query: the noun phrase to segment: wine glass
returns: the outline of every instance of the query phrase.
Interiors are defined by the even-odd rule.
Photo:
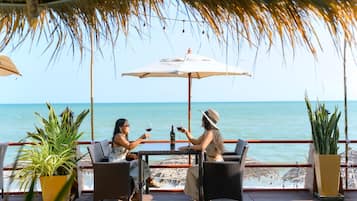
[[[181,121],[176,125],[176,129],[181,132],[183,131],[183,122]]]
[[[183,140],[184,139],[183,135],[183,131],[182,133],[184,127],[183,124],[182,120],[181,122],[180,120],[177,125],[176,123],[176,128],[179,133],[177,136],[178,136],[178,139]]]
[[[148,133],[152,131],[152,123],[150,122],[148,122],[146,127],[145,131],[148,132]]]

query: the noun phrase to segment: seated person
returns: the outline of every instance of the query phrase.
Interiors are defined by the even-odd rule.
[[[183,147],[180,149],[186,149],[188,148],[196,150],[206,151],[207,159],[209,161],[223,161],[222,155],[224,151],[224,143],[219,129],[216,124],[219,120],[219,115],[214,109],[209,109],[202,113],[202,126],[204,130],[203,134],[198,138],[194,138],[189,131],[184,128],[179,130],[184,133],[189,141],[194,145],[192,146]],[[186,177],[186,181],[184,189],[184,193],[192,197],[192,199],[197,200],[199,199],[199,195],[198,188],[199,190],[198,182],[199,172],[197,166],[193,166],[188,169]]]
[[[113,134],[112,141],[112,147],[111,151],[109,155],[109,161],[111,162],[130,161],[130,176],[133,177],[135,185],[135,191],[138,191],[138,182],[139,180],[138,175],[139,171],[137,155],[133,154],[129,154],[129,151],[135,148],[142,142],[150,137],[151,134],[145,133],[136,140],[132,142],[129,142],[128,137],[130,129],[129,123],[127,119],[119,118],[116,122]],[[161,187],[158,183],[150,177],[151,173],[147,163],[143,161],[144,173],[144,179],[146,179],[146,183],[151,187]]]

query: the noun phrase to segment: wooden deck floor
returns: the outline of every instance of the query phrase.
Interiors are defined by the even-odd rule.
[[[250,191],[248,192],[244,192],[244,201],[315,201],[320,200],[314,197],[311,193],[307,191]],[[180,192],[169,193],[165,192],[153,192],[148,195],[144,195],[144,201],[190,201],[191,199],[187,196]],[[357,191],[348,191],[350,192],[345,192],[344,197],[345,201],[357,201]],[[75,201],[92,201],[93,199],[92,193],[84,193]],[[6,196],[8,201],[20,201],[24,200],[24,195],[10,195]],[[36,196],[36,201],[41,201],[40,196]],[[222,200],[229,201],[226,199],[219,199]]]

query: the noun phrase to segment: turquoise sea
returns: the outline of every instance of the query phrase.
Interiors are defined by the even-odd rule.
[[[220,113],[221,119],[218,124],[225,139],[234,139],[241,138],[249,140],[254,139],[279,139],[284,140],[311,139],[310,132],[310,127],[306,110],[305,104],[302,100],[301,102],[198,102],[192,103],[192,113],[191,128],[194,136],[198,136],[202,133],[201,122],[201,115],[200,110],[204,110],[208,108],[214,108]],[[94,106],[94,120],[95,140],[111,139],[114,125],[116,119],[124,117],[129,119],[131,127],[130,139],[134,139],[143,133],[148,126],[152,126],[151,139],[169,139],[170,126],[183,124],[187,128],[187,103],[96,103]],[[35,126],[40,124],[34,113],[37,112],[44,116],[47,116],[47,108],[45,104],[2,104],[0,107],[0,141],[5,142],[16,142],[25,137],[27,131],[34,131]],[[248,157],[264,162],[299,163],[305,162],[308,154],[308,145],[300,144],[251,144],[248,154]],[[357,101],[352,101],[348,103],[349,139],[357,139]],[[85,109],[90,109],[89,103],[77,104],[79,103],[53,104],[58,114],[67,106],[71,108],[76,114]],[[83,140],[90,140],[90,115],[88,115],[80,128],[84,132]],[[343,114],[343,101],[327,101],[326,104],[330,111],[334,110],[336,105]],[[7,153],[5,161],[5,165],[11,163],[16,152],[16,148],[10,148]],[[344,134],[344,115],[342,114],[340,125],[341,139],[345,139]],[[176,139],[185,139],[181,133],[176,132]],[[226,148],[231,149],[233,145],[227,145]],[[340,152],[344,151],[341,145]]]

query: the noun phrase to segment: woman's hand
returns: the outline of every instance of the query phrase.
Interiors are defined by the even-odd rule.
[[[187,134],[187,129],[183,127],[178,127],[178,131],[183,132],[181,133]]]
[[[137,155],[132,153],[128,153],[126,156],[126,160],[128,161],[137,160],[138,158],[138,156]]]
[[[191,141],[192,137],[191,133],[185,128],[183,128],[179,130],[181,131],[181,132],[185,134],[188,140]]]
[[[144,140],[149,138],[150,136],[150,134],[148,133],[144,133],[140,138],[140,139],[144,139]]]

